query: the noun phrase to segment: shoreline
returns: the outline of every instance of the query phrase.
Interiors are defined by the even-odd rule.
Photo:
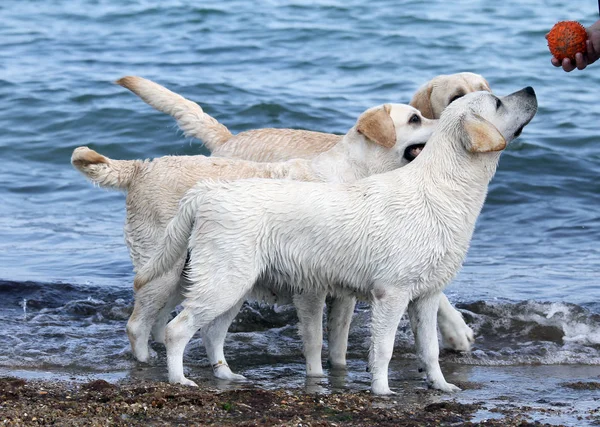
[[[23,426],[57,424],[66,426],[75,425],[99,426],[104,425],[126,426],[147,425],[196,425],[241,426],[261,425],[302,426],[373,426],[469,425],[504,426],[540,425],[527,423],[527,413],[518,408],[504,413],[500,418],[470,423],[483,404],[466,404],[451,400],[438,400],[439,393],[425,390],[418,392],[421,402],[404,403],[396,397],[372,397],[369,392],[323,394],[307,393],[301,390],[267,390],[251,387],[223,391],[204,387],[192,388],[159,382],[121,382],[114,384],[100,379],[82,383],[55,381],[28,381],[13,377],[0,378],[0,395],[3,401],[0,421],[6,426]]]
[[[600,368],[591,366],[518,366],[472,367],[447,364],[448,379],[461,387],[464,391],[451,395],[426,389],[423,381],[414,377],[393,375],[393,388],[398,393],[388,397],[372,396],[367,389],[336,389],[327,383],[330,379],[321,379],[321,386],[311,387],[308,380],[303,387],[265,387],[254,381],[233,384],[217,380],[208,375],[197,378],[200,388],[193,388],[167,384],[162,377],[158,381],[123,373],[78,373],[0,369],[0,422],[10,426],[46,425],[50,424],[98,426],[103,425],[194,425],[371,426],[473,425],[490,426],[562,425],[567,426],[600,424]]]

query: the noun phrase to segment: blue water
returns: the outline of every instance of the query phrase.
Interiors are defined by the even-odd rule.
[[[484,75],[496,94],[507,94],[528,85],[536,88],[540,110],[518,140],[503,154],[462,272],[448,290],[451,300],[462,303],[477,333],[505,331],[507,335],[495,340],[480,338],[481,353],[459,361],[472,364],[485,357],[501,362],[571,362],[600,364],[600,334],[597,315],[600,311],[600,62],[583,71],[566,73],[551,66],[544,35],[557,20],[576,19],[588,26],[599,17],[593,1],[395,1],[361,2],[356,0],[304,2],[273,1],[260,3],[236,1],[190,4],[180,1],[28,1],[4,0],[0,5],[0,300],[0,312],[9,349],[0,349],[0,366],[132,367],[123,327],[132,303],[132,268],[123,239],[124,195],[92,187],[68,162],[76,146],[87,145],[112,158],[133,159],[166,155],[207,153],[198,141],[183,138],[171,118],[155,111],[113,81],[125,75],[139,75],[155,81],[195,101],[234,132],[263,127],[293,127],[344,134],[364,109],[385,102],[408,102],[416,89],[435,75],[469,71]],[[544,339],[528,336],[526,325],[562,329],[561,337]],[[526,338],[534,342],[526,351],[519,346]],[[23,300],[30,300],[26,317],[22,310]],[[293,336],[276,330],[273,336]]]

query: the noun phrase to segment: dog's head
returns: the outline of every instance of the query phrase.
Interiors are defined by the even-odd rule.
[[[421,111],[425,117],[433,119],[438,119],[445,108],[453,102],[467,94],[478,91],[485,91],[492,92],[488,83],[481,75],[468,72],[464,72],[450,75],[441,75],[434,78],[419,88],[410,102],[411,105]]]
[[[361,114],[354,128],[360,134],[376,149],[380,151],[391,161],[395,161],[397,167],[404,166],[413,160],[421,151],[425,144],[432,134],[437,124],[437,120],[431,120],[424,117],[416,108],[403,104],[384,104],[370,109]]]
[[[455,148],[474,156],[502,151],[512,140],[519,136],[525,126],[531,121],[537,110],[537,99],[533,88],[527,87],[519,91],[503,97],[499,97],[489,92],[476,92],[468,94],[456,101],[445,110],[440,119],[439,131],[440,135],[448,134],[451,138],[443,138],[461,145]]]

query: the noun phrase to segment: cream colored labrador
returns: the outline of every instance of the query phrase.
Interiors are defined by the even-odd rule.
[[[528,87],[505,97],[497,97],[488,92],[470,93],[452,103],[442,114],[438,127],[420,155],[406,167],[369,177],[350,184],[314,183],[277,180],[252,179],[226,183],[200,182],[184,196],[176,216],[167,227],[164,240],[158,245],[158,251],[136,275],[135,283],[139,287],[171,270],[189,250],[187,276],[190,281],[182,311],[166,327],[166,339],[169,379],[172,383],[197,385],[183,375],[183,356],[185,347],[196,331],[238,310],[243,300],[256,290],[293,293],[300,319],[307,311],[311,317],[315,307],[312,299],[322,300],[327,293],[358,296],[371,304],[371,344],[369,354],[369,367],[372,377],[371,391],[375,394],[389,394],[388,372],[397,326],[407,307],[415,337],[418,360],[431,387],[448,392],[460,389],[446,381],[439,366],[436,315],[442,290],[458,272],[465,258],[476,222],[503,149],[517,136],[538,111],[534,89]],[[382,126],[376,133],[386,140],[394,137],[393,126]]]
[[[174,215],[182,195],[198,181],[215,180],[234,180],[253,177],[278,178],[307,181],[351,182],[370,175],[395,169],[406,165],[416,156],[432,133],[437,121],[424,118],[418,110],[408,105],[387,104],[366,111],[359,118],[356,124],[334,147],[310,160],[299,159],[276,163],[260,163],[234,159],[198,156],[163,157],[152,161],[112,160],[86,147],[76,148],[72,156],[72,164],[88,178],[99,186],[127,190],[127,217],[125,227],[125,237],[135,269],[140,268],[154,251],[157,243],[162,237],[167,223]],[[134,354],[139,361],[147,361],[150,356],[148,341],[152,325],[157,325],[153,332],[155,339],[164,341],[164,326],[172,309],[181,301],[182,277],[185,256],[182,256],[168,274],[143,287],[135,287],[136,295],[134,311],[128,322],[127,329]],[[225,379],[242,379],[240,375],[233,374],[225,362],[223,346],[228,327],[236,313],[230,317],[204,330],[204,343],[216,376]],[[330,360],[337,365],[345,365],[348,329],[355,302],[352,297],[337,298],[337,305],[344,310],[332,318]],[[308,375],[321,375],[322,309],[321,315],[305,322],[310,333],[303,334]],[[271,302],[292,302],[288,295],[283,301],[273,294]]]
[[[130,90],[151,106],[160,111],[172,116],[186,136],[200,139],[214,156],[237,158],[262,162],[281,161],[293,158],[313,158],[316,154],[326,151],[338,142],[341,136],[325,133],[301,130],[267,128],[245,131],[234,136],[225,126],[203,111],[199,105],[149,80],[134,76],[128,76],[117,80],[118,84]],[[410,104],[422,112],[426,118],[437,119],[445,107],[465,94],[476,91],[491,91],[489,84],[481,75],[467,72],[437,76],[425,84],[414,94]]]
[[[425,117],[438,119],[445,108],[456,100],[469,93],[477,91],[491,91],[489,84],[483,77],[477,74],[468,72],[464,72],[450,75],[440,75],[427,82],[417,90],[409,104],[420,110]]]

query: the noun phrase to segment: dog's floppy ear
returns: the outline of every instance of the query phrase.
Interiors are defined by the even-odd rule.
[[[393,147],[396,142],[396,133],[394,123],[390,115],[391,107],[389,104],[384,104],[382,107],[369,110],[361,115],[357,121],[356,130],[370,140],[384,147],[389,148]]]
[[[409,104],[421,112],[423,116],[429,119],[435,119],[431,102],[431,97],[433,86],[430,81],[429,83],[419,89],[413,96]]]
[[[504,137],[494,125],[479,115],[475,114],[469,114],[465,119],[464,128],[468,138],[467,149],[472,153],[483,153],[504,150],[507,144]]]
[[[491,88],[488,81],[485,79],[483,79],[484,85],[483,84],[484,90],[491,92],[492,92]]]

